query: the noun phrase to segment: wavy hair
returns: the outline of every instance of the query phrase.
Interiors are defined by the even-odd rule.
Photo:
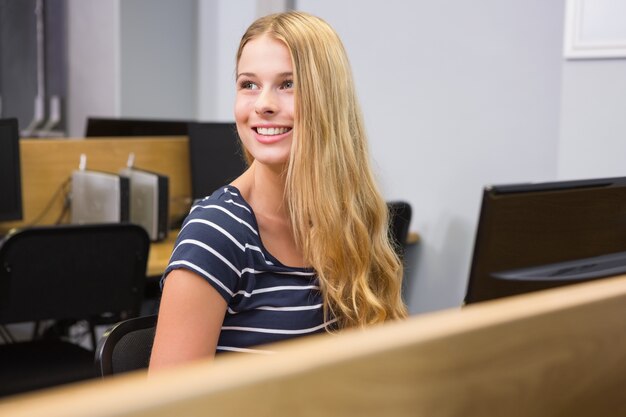
[[[242,37],[237,54],[238,63],[245,45],[251,40],[263,35],[268,35],[283,42],[290,51],[294,73],[294,120],[292,148],[286,172],[286,199],[295,240],[305,259],[316,271],[323,296],[325,318],[336,318],[338,328],[359,327],[407,316],[407,311],[401,297],[402,266],[389,235],[389,216],[387,206],[378,189],[371,170],[366,136],[360,108],[357,99],[350,66],[343,44],[334,30],[324,20],[305,13],[291,11],[265,16],[255,21]],[[246,152],[249,163],[252,157]]]

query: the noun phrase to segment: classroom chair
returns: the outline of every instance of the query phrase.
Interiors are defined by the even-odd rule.
[[[96,350],[95,360],[96,372],[103,377],[145,368],[148,368],[155,332],[157,314],[130,319],[120,322],[105,332],[100,341]]]
[[[138,315],[141,307],[150,240],[144,229],[133,224],[98,224],[30,227],[11,234],[0,248],[0,326],[3,330],[4,343],[0,345],[0,395],[9,395],[96,377],[93,367],[93,358],[95,346],[95,324],[114,322]],[[91,339],[91,349],[83,342],[72,340],[71,335],[39,330],[39,324],[54,323],[76,323],[78,320],[88,323]],[[37,322],[31,340],[16,340],[3,324]]]
[[[412,215],[412,209],[410,203],[403,201],[389,201],[387,204],[389,210],[390,232],[396,246],[397,252],[401,259],[403,259],[407,244],[407,240],[409,233],[409,228]]]

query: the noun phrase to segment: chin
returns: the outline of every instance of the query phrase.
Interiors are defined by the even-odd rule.
[[[290,154],[289,150],[283,150],[275,149],[271,150],[267,149],[249,149],[255,161],[258,161],[258,163],[269,166],[285,166],[289,163]]]
[[[270,167],[274,169],[281,169],[281,170],[287,166],[288,162],[288,158],[262,158],[264,157],[256,158],[255,156],[255,161],[260,164]]]

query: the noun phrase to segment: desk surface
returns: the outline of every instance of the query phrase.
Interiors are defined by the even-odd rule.
[[[153,242],[150,247],[147,269],[146,273],[148,277],[156,277],[161,276],[167,266],[178,232],[178,230],[171,230],[165,240],[158,242]]]

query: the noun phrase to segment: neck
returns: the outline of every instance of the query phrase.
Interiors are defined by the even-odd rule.
[[[242,176],[232,183],[239,188],[244,197],[252,207],[257,214],[275,217],[287,218],[287,208],[285,200],[285,177],[283,172],[264,165],[260,164],[255,161]]]

